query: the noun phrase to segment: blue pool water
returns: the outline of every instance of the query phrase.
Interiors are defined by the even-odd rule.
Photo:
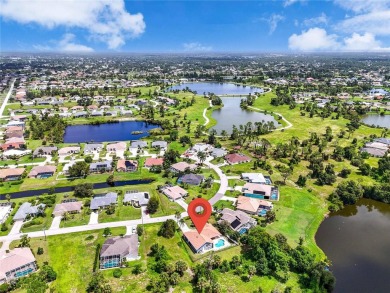
[[[219,239],[217,243],[215,243],[215,247],[219,248],[224,246],[225,244],[225,240],[223,239]]]
[[[34,270],[31,268],[24,271],[18,272],[15,274],[15,278],[16,276],[17,278],[25,276],[32,272]]]
[[[104,268],[110,268],[117,267],[119,266],[119,262],[117,261],[109,261],[104,264]]]
[[[239,234],[241,235],[247,232],[249,230],[245,228],[241,228],[243,229],[240,229]]]

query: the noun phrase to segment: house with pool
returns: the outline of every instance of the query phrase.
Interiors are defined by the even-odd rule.
[[[262,184],[252,183],[247,183],[243,186],[242,191],[244,196],[260,199],[271,200],[279,200],[279,191],[277,187],[275,186]]]
[[[242,234],[246,233],[246,232],[257,224],[255,219],[254,219],[249,215],[242,211],[238,210],[235,211],[228,208],[224,208],[221,213],[221,218],[219,221],[219,223],[223,222],[227,222],[233,230]]]
[[[255,215],[264,216],[267,212],[268,211],[273,209],[273,203],[269,201],[259,199],[250,197],[243,196],[239,196],[237,199],[236,204],[236,209],[244,212],[248,214]]]
[[[201,254],[213,250],[218,250],[230,246],[230,244],[215,227],[208,223],[207,222],[205,226],[200,234],[195,230],[191,230],[184,232],[183,237],[186,242],[194,253]]]
[[[102,247],[100,254],[100,269],[108,269],[122,266],[124,262],[136,260],[140,259],[138,252],[139,243],[137,234],[131,234],[133,235],[120,236],[109,238],[105,241]]]
[[[0,252],[0,284],[2,284],[28,275],[36,271],[37,267],[36,260],[30,248],[23,247],[25,248],[16,248],[12,250],[8,250]]]

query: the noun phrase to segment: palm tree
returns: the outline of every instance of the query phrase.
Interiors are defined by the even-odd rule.
[[[199,159],[201,166],[203,163],[206,159],[206,157],[207,157],[205,152],[199,151],[197,154],[197,158]]]

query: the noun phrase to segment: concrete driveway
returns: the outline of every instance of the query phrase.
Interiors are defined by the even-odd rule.
[[[15,221],[15,222],[9,234],[19,234],[22,227],[24,223],[22,220],[18,220],[20,221]]]
[[[54,217],[54,218],[51,225],[49,229],[51,230],[52,229],[58,229],[60,226],[61,221],[62,217],[63,216],[58,216]]]
[[[175,201],[177,203],[187,211],[188,207],[188,205],[183,199],[179,199]]]
[[[88,224],[89,225],[98,224],[98,213],[96,212],[91,212],[90,216],[90,220]]]

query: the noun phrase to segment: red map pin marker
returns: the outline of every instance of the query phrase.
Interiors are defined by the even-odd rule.
[[[211,215],[212,211],[212,207],[208,201],[202,198],[198,198],[191,201],[188,206],[188,213],[198,232],[200,234]]]

